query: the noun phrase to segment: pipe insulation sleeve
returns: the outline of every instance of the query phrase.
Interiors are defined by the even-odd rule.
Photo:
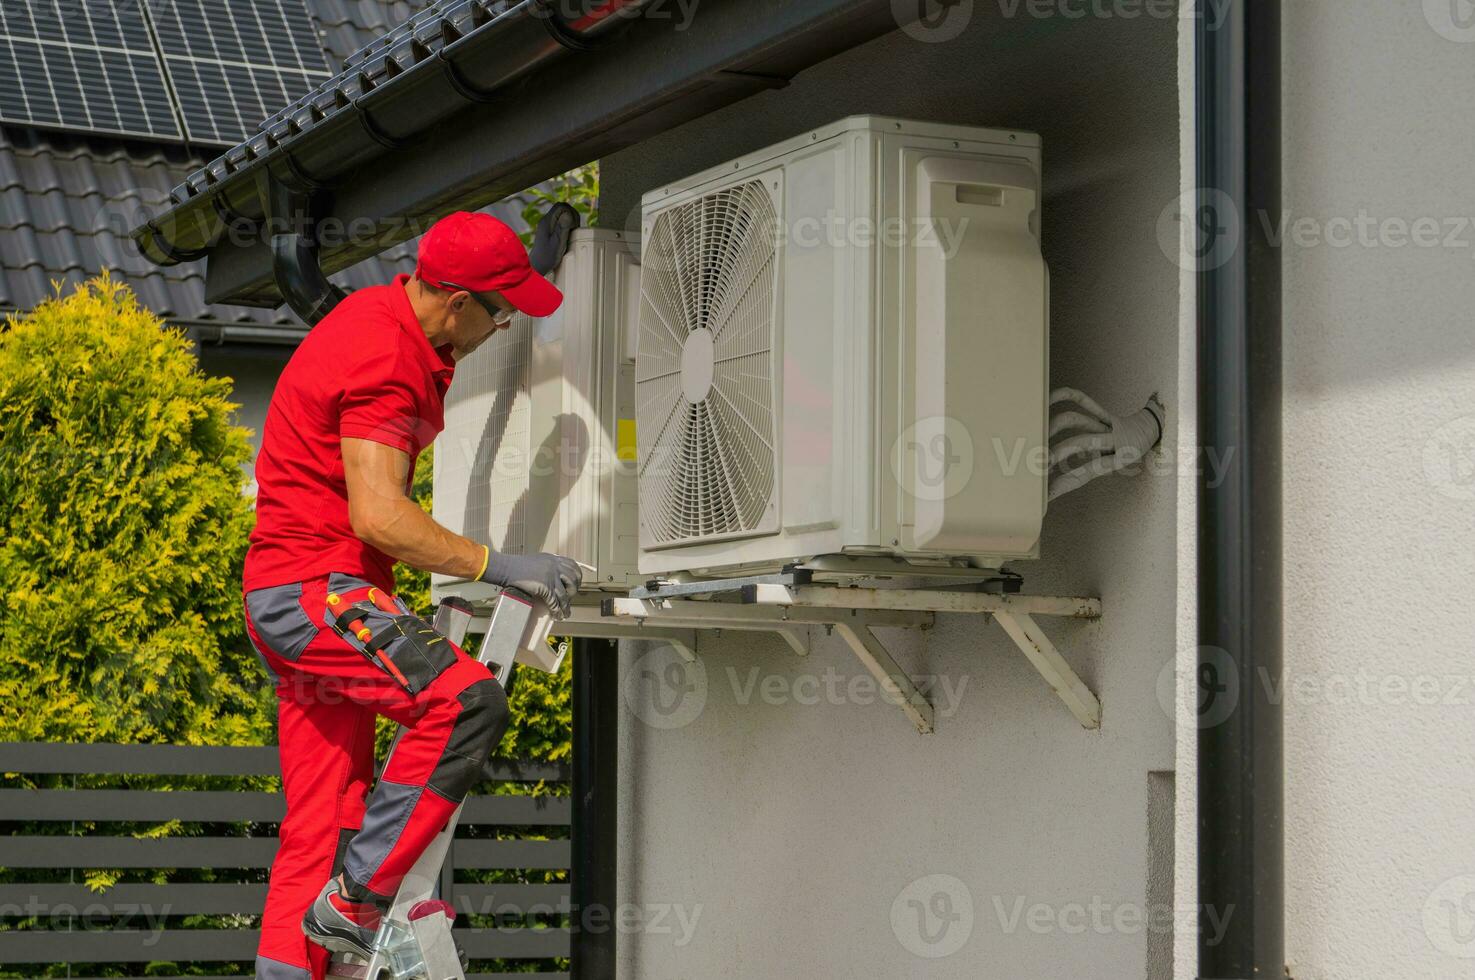
[[[1049,438],[1053,439],[1066,431],[1078,430],[1090,433],[1109,433],[1110,425],[1106,422],[1073,410],[1058,412],[1050,421]]]
[[[1078,389],[1067,387],[1063,387],[1052,391],[1050,398],[1050,404],[1052,408],[1058,404],[1073,402],[1086,412],[1103,422],[1110,423],[1114,418],[1111,413],[1107,412],[1103,407],[1088,395]]]
[[[1123,466],[1139,460],[1162,439],[1162,422],[1150,405],[1130,416],[1114,420],[1112,433],[1115,443],[1115,455],[1119,457],[1126,455],[1132,456],[1129,462],[1123,462]]]
[[[1110,432],[1106,434],[1077,435],[1060,441],[1051,448],[1050,463],[1052,468],[1084,453],[1101,452],[1099,456],[1051,478],[1047,500],[1052,501],[1099,478],[1124,469],[1139,462],[1161,441],[1164,429],[1161,409],[1152,401],[1147,406],[1132,415],[1120,418],[1110,416]],[[1071,392],[1071,396],[1062,400],[1085,405],[1076,396],[1082,394],[1072,389],[1060,389]]]
[[[1080,454],[1089,452],[1104,453],[1114,452],[1116,446],[1115,437],[1113,433],[1080,435],[1065,439],[1051,447],[1048,464],[1053,468]]]
[[[1115,457],[1111,455],[1102,455],[1060,475],[1051,481],[1047,500],[1051,502],[1066,494],[1072,492],[1099,478],[1115,471]]]

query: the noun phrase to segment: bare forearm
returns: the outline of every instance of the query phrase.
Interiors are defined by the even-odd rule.
[[[484,547],[441,526],[419,506],[408,498],[381,502],[372,516],[360,518],[354,522],[355,533],[364,541],[400,561],[424,571],[474,579],[482,572],[486,555]]]

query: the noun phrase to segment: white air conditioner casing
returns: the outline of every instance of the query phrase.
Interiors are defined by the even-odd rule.
[[[445,428],[435,444],[433,515],[439,523],[497,551],[518,554],[552,552],[586,563],[585,590],[625,590],[635,583],[637,517],[635,496],[634,339],[629,329],[638,295],[637,245],[622,233],[600,229],[575,230],[566,257],[550,277],[565,294],[560,309],[545,319],[520,316],[459,363],[445,402]],[[440,575],[431,577],[435,600],[456,593],[474,599],[490,587]]]
[[[653,191],[642,198],[642,276],[636,386],[639,456],[641,574],[758,569],[829,554],[889,556],[992,568],[1011,558],[1036,557],[1046,503],[1048,275],[1040,250],[1040,145],[1034,134],[864,116],[848,118]]]

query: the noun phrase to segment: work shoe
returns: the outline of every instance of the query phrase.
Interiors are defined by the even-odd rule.
[[[336,876],[328,882],[303,917],[301,928],[307,938],[330,951],[355,954],[366,959],[371,958],[371,949],[378,927],[380,910],[371,903],[356,903],[342,897]]]

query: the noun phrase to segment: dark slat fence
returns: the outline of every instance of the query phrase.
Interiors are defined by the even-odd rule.
[[[257,940],[256,921],[237,927],[185,927],[183,916],[259,916],[267,888],[263,881],[121,883],[99,893],[80,883],[87,869],[208,869],[240,879],[240,869],[267,869],[277,848],[274,826],[254,828],[257,836],[191,836],[147,839],[108,831],[73,837],[70,827],[83,822],[181,822],[208,824],[276,824],[285,812],[279,793],[251,790],[0,788],[0,821],[32,826],[0,837],[0,869],[22,873],[32,881],[0,883],[0,974],[14,969],[9,964],[72,964],[71,976],[82,977],[91,963],[137,963],[140,977],[146,963],[243,963],[249,971]],[[483,884],[455,881],[455,871],[568,869],[569,840],[492,839],[496,828],[531,828],[530,833],[561,835],[571,820],[568,796],[501,796],[482,793],[469,798],[442,879],[458,912],[457,938],[472,960],[544,960],[569,956],[569,931],[561,927],[463,927],[468,914],[508,916],[568,914],[568,884]],[[18,776],[278,776],[276,748],[0,743],[0,770],[12,788]],[[504,783],[567,782],[567,768],[540,763],[509,764],[499,761],[488,766],[487,780]],[[470,973],[470,980],[505,980],[530,976],[561,977],[564,973]],[[38,916],[46,927],[16,929],[14,921]],[[58,823],[55,834],[37,833],[35,824]]]

